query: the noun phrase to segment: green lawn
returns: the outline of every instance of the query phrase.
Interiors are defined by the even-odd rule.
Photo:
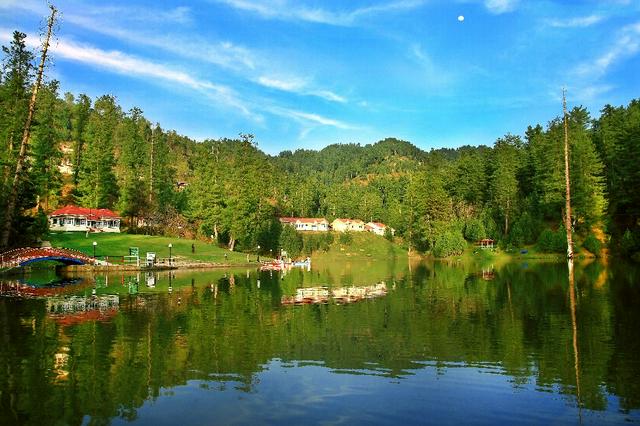
[[[63,247],[81,251],[89,255],[93,255],[93,241],[97,242],[96,257],[111,256],[120,256],[129,255],[129,247],[139,247],[139,257],[144,260],[147,252],[155,252],[157,258],[169,258],[169,244],[172,243],[171,255],[174,259],[187,261],[191,260],[205,262],[235,264],[246,264],[247,257],[245,253],[230,252],[229,250],[197,240],[141,235],[109,233],[95,233],[87,235],[82,232],[66,232],[64,233],[50,233],[48,239],[53,247]],[[250,260],[255,263],[256,256],[252,253]],[[192,253],[192,243],[195,247],[195,253]]]
[[[380,236],[367,232],[354,232],[350,234],[349,242],[345,243],[341,243],[341,234],[335,231],[334,241],[327,252],[316,252],[313,256],[314,260],[326,259],[331,261],[339,259],[375,259],[380,260],[393,258],[401,256],[406,256],[406,250]]]

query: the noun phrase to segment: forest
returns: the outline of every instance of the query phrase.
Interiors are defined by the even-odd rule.
[[[227,245],[232,250],[277,249],[281,244],[280,216],[351,218],[382,222],[396,229],[396,239],[410,251],[429,252],[441,257],[461,252],[467,242],[486,237],[495,238],[504,249],[536,244],[541,251],[564,252],[567,248],[563,220],[565,199],[562,115],[551,117],[547,124],[530,124],[521,135],[506,134],[488,146],[468,146],[424,151],[410,142],[389,138],[370,144],[332,144],[319,151],[298,149],[269,156],[260,150],[254,135],[242,133],[235,138],[198,142],[149,121],[139,107],[124,111],[113,94],[92,99],[85,94],[60,93],[60,82],[45,78],[39,93],[26,154],[25,172],[14,182],[28,107],[36,75],[36,54],[26,47],[26,34],[16,31],[9,46],[3,46],[0,73],[0,164],[2,169],[0,215],[3,224],[11,210],[12,226],[7,246],[27,245],[44,237],[47,231],[46,213],[66,204],[115,209],[125,220],[128,232],[158,234],[200,238]],[[596,255],[605,246],[618,255],[636,257],[640,249],[640,99],[635,99],[625,106],[605,105],[596,119],[582,106],[574,106],[567,114],[570,146],[571,220],[577,243]],[[13,210],[6,197],[17,183],[17,197]]]

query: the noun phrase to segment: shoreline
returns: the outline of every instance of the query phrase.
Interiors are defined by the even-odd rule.
[[[84,273],[107,272],[116,272],[120,271],[141,272],[164,271],[186,270],[209,269],[213,270],[218,269],[251,268],[259,268],[262,263],[254,262],[237,264],[227,263],[217,263],[181,262],[173,265],[140,266],[132,265],[119,265],[115,264],[105,265],[61,265],[55,266],[55,270],[65,273]],[[32,268],[14,268],[4,271],[0,271],[0,276],[17,276],[32,273]]]

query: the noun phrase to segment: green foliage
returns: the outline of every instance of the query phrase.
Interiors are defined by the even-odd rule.
[[[567,247],[566,233],[564,228],[562,226],[555,232],[548,228],[545,228],[540,234],[538,238],[537,245],[538,250],[542,252],[551,253],[566,253]]]
[[[583,247],[596,256],[599,257],[601,252],[601,243],[593,233],[589,233],[583,242]]]
[[[338,240],[340,244],[342,244],[347,245],[352,243],[353,239],[351,232],[342,232],[338,234],[340,235],[339,236]]]
[[[323,232],[319,233],[305,233],[302,238],[303,238],[303,253],[307,255],[311,255],[312,253],[320,251],[324,252],[328,251],[331,245],[334,241],[334,237],[333,233],[327,232]]]
[[[57,81],[45,83],[39,97],[28,160],[28,179],[21,183],[17,210],[26,217],[40,205],[49,211],[62,204],[74,202],[83,206],[113,208],[130,221],[130,228],[142,223],[144,232],[178,235],[194,233],[249,251],[274,249],[280,236],[277,216],[324,217],[330,220],[340,217],[382,222],[396,229],[396,237],[413,250],[433,250],[446,233],[463,231],[469,241],[489,237],[514,246],[540,241],[545,250],[560,251],[547,234],[538,236],[543,223],[553,223],[561,219],[564,206],[564,119],[553,118],[546,127],[539,125],[527,127],[524,139],[508,134],[489,146],[434,149],[426,152],[408,142],[390,138],[370,145],[332,144],[318,151],[300,149],[269,156],[259,150],[252,134],[240,134],[237,139],[209,140],[199,143],[150,123],[136,107],[125,114],[112,95],[101,96],[93,102],[84,94],[59,97]],[[574,232],[586,235],[591,225],[606,222],[615,246],[628,255],[636,251],[635,235],[640,218],[640,172],[636,162],[640,155],[640,101],[634,100],[624,107],[605,106],[599,119],[593,121],[584,107],[573,108],[568,115]],[[9,188],[33,80],[33,55],[27,47],[26,34],[15,32],[9,46],[4,46],[0,79],[0,162],[3,168],[2,190]],[[69,176],[59,174],[57,166],[63,162],[73,167]],[[307,246],[310,251],[327,245],[311,238]],[[633,245],[624,233],[631,229]],[[17,226],[13,234],[25,231]],[[6,200],[0,197],[0,209]]]
[[[481,220],[476,218],[470,220],[465,224],[464,231],[464,238],[469,241],[475,242],[486,237],[486,232],[483,224]]]
[[[533,217],[529,212],[525,212],[515,221],[508,237],[508,242],[514,246],[520,246],[526,244],[532,244],[537,240],[539,231],[540,224]]]
[[[636,252],[638,251],[638,236],[628,229],[627,229],[623,235],[620,241],[620,252],[624,255],[628,256],[632,256]]]
[[[446,257],[454,255],[460,255],[466,247],[466,242],[461,232],[453,230],[447,230],[438,236],[432,251],[436,257]]]
[[[299,232],[298,232],[291,226],[283,226],[280,235],[280,248],[285,251],[291,258],[295,258],[299,256],[302,252],[303,246],[303,239]]]

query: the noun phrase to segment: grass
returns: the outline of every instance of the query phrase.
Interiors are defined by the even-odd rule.
[[[406,251],[382,237],[368,232],[363,232],[357,233],[350,234],[350,241],[347,243],[341,243],[340,233],[335,233],[334,242],[326,252],[315,252],[312,259],[317,260],[328,258],[329,259],[387,259],[402,256],[406,256]]]
[[[197,240],[154,236],[117,233],[97,233],[91,234],[87,237],[85,233],[79,232],[66,232],[64,233],[49,233],[48,238],[53,247],[63,247],[78,250],[88,255],[93,255],[93,242],[97,242],[96,251],[96,257],[111,256],[128,256],[130,247],[138,247],[140,259],[145,259],[147,252],[155,252],[157,258],[169,258],[169,244],[172,244],[171,257],[179,261],[195,261],[235,265],[248,263],[246,253],[231,252],[224,248]],[[252,262],[256,260],[256,255],[249,255]],[[195,248],[195,253],[192,253],[192,244]]]

